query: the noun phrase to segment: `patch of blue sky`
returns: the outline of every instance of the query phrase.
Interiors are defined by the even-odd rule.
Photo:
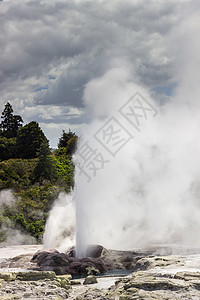
[[[167,96],[171,96],[173,95],[175,90],[177,86],[178,85],[174,83],[174,84],[169,85],[165,86],[158,86],[152,89],[154,90],[154,91],[160,94],[165,94]]]
[[[50,75],[48,75],[48,79],[51,80],[55,80],[56,78],[56,76]]]
[[[35,89],[35,92],[38,92],[48,90],[48,84],[44,85],[46,86],[42,86]]]

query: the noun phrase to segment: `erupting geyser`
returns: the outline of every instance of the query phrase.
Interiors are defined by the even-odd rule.
[[[198,241],[198,229],[200,224],[199,213],[200,170],[197,163],[200,150],[199,136],[200,118],[195,117],[196,111],[188,110],[187,106],[178,107],[179,117],[178,119],[176,106],[164,106],[155,118],[149,118],[141,131],[120,150],[115,157],[109,157],[104,148],[94,140],[94,136],[90,132],[82,137],[82,146],[86,142],[90,143],[92,149],[97,149],[108,162],[94,175],[88,183],[88,177],[78,169],[76,176],[77,191],[76,195],[77,207],[77,255],[80,257],[84,256],[86,245],[98,243],[103,244],[106,248],[123,249],[129,249],[151,243],[179,243],[190,244]],[[95,122],[90,126],[95,134],[105,121]],[[116,119],[121,123],[123,118]],[[131,124],[127,128],[131,131]],[[80,156],[78,151],[76,158]]]
[[[199,39],[193,30],[192,17],[199,24],[195,12],[189,16],[185,17],[179,28],[175,29],[171,34],[167,42],[169,47],[173,45],[174,64],[177,70],[174,75],[177,85],[170,102],[160,105],[154,100],[150,91],[140,85],[132,83],[133,66],[129,69],[122,59],[113,61],[115,66],[106,72],[102,77],[92,80],[86,85],[84,93],[84,102],[93,119],[82,134],[74,160],[76,164],[76,193],[75,197],[76,207],[76,248],[77,258],[85,257],[88,244],[100,244],[108,248],[125,250],[150,244],[166,243],[199,246],[200,216],[200,169],[199,165],[200,149],[200,120],[199,97],[200,93],[199,76],[199,60],[200,46]],[[133,96],[136,102],[133,104]]]

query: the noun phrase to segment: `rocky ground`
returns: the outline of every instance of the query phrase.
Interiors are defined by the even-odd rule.
[[[173,250],[165,248],[159,250],[151,249],[140,251],[131,251],[127,252],[119,251],[104,251],[103,261],[106,266],[111,269],[117,267],[119,271],[128,268],[132,268],[132,273],[124,277],[106,277],[90,275],[85,278],[79,279],[74,279],[69,275],[59,275],[52,271],[26,271],[29,267],[34,268],[36,263],[29,263],[33,253],[26,254],[24,253],[15,257],[2,257],[0,247],[0,300],[7,299],[33,299],[46,300],[55,299],[59,300],[64,299],[84,300],[95,299],[103,300],[108,299],[114,300],[149,299],[200,299],[200,255],[198,250],[192,251],[187,251]],[[181,255],[171,255],[177,252],[182,253]],[[160,255],[163,254],[172,254],[170,255]]]

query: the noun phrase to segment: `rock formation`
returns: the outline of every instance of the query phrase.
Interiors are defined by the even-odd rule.
[[[67,254],[58,252],[57,250],[51,249],[45,249],[39,251],[32,257],[31,262],[37,264],[39,270],[43,270],[47,271],[48,270],[53,271],[57,274],[70,274],[73,276],[86,276],[91,274],[95,275],[107,272],[107,268],[104,262],[99,258],[95,257],[90,257],[79,259]]]

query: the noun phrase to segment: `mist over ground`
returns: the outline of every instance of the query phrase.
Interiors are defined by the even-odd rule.
[[[4,217],[0,214],[0,224],[1,226],[0,239],[3,238],[3,242],[1,239],[1,247],[12,245],[20,245],[27,244],[25,245],[33,244],[37,244],[36,239],[32,236],[28,234],[26,234],[19,228],[15,228],[13,224],[9,218],[8,217]],[[0,212],[2,212],[8,209],[16,209],[16,200],[11,190],[7,189],[0,191]]]

